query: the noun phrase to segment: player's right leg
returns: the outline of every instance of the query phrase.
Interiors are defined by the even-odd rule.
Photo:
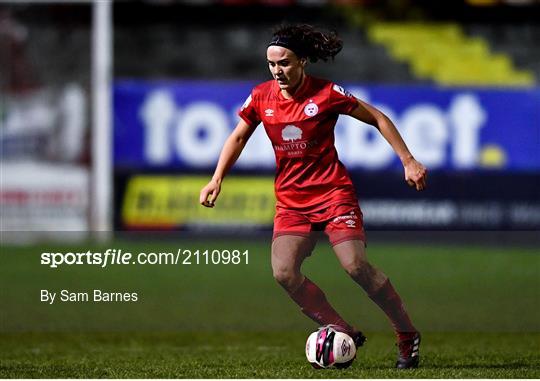
[[[314,283],[308,278],[301,273],[301,266],[305,258],[311,254],[315,244],[315,240],[309,236],[291,235],[282,235],[277,236],[273,241],[272,246],[272,266],[274,278],[285,290],[294,302],[299,305],[303,313],[321,326],[331,324],[339,326],[346,332],[357,337],[358,331],[344,320],[329,303],[323,291]]]
[[[295,292],[305,280],[305,276],[301,272],[301,266],[305,258],[310,255],[315,245],[315,241],[308,236],[292,235],[281,235],[273,239],[272,243],[271,260],[273,275],[276,281],[290,294]]]

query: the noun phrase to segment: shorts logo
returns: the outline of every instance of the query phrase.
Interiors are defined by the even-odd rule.
[[[265,116],[270,117],[274,116],[274,110],[272,109],[266,109],[265,112]]]
[[[317,105],[314,102],[313,104],[313,100],[310,100],[308,104],[306,106],[305,105],[304,112],[307,116],[311,117],[317,114],[319,110]]]
[[[348,228],[355,228],[357,227],[356,223],[359,218],[354,211],[352,211],[348,214],[336,217],[333,220],[334,223],[338,223],[342,221],[345,223]]]
[[[299,128],[293,125],[287,125],[282,131],[282,139],[285,141],[291,141],[300,140],[302,137],[302,130]]]

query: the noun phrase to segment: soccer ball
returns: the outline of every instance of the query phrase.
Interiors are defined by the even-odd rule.
[[[311,365],[316,369],[333,367],[340,368],[346,368],[352,364],[356,354],[356,347],[352,338],[341,330],[340,327],[333,325],[327,325],[320,328],[309,336],[306,343],[306,356]]]

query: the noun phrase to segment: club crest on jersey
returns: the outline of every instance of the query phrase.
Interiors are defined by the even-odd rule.
[[[307,116],[311,117],[317,114],[319,110],[317,104],[313,103],[313,102],[311,99],[308,104],[305,106],[304,111],[304,112]]]
[[[285,141],[291,141],[300,140],[302,137],[302,130],[299,128],[293,125],[286,125],[282,131],[282,139]]]

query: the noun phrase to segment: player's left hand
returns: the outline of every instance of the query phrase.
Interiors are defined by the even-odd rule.
[[[405,179],[409,186],[416,187],[416,191],[421,191],[426,188],[427,174],[427,169],[420,163],[413,158],[407,162],[404,166],[405,174]]]

